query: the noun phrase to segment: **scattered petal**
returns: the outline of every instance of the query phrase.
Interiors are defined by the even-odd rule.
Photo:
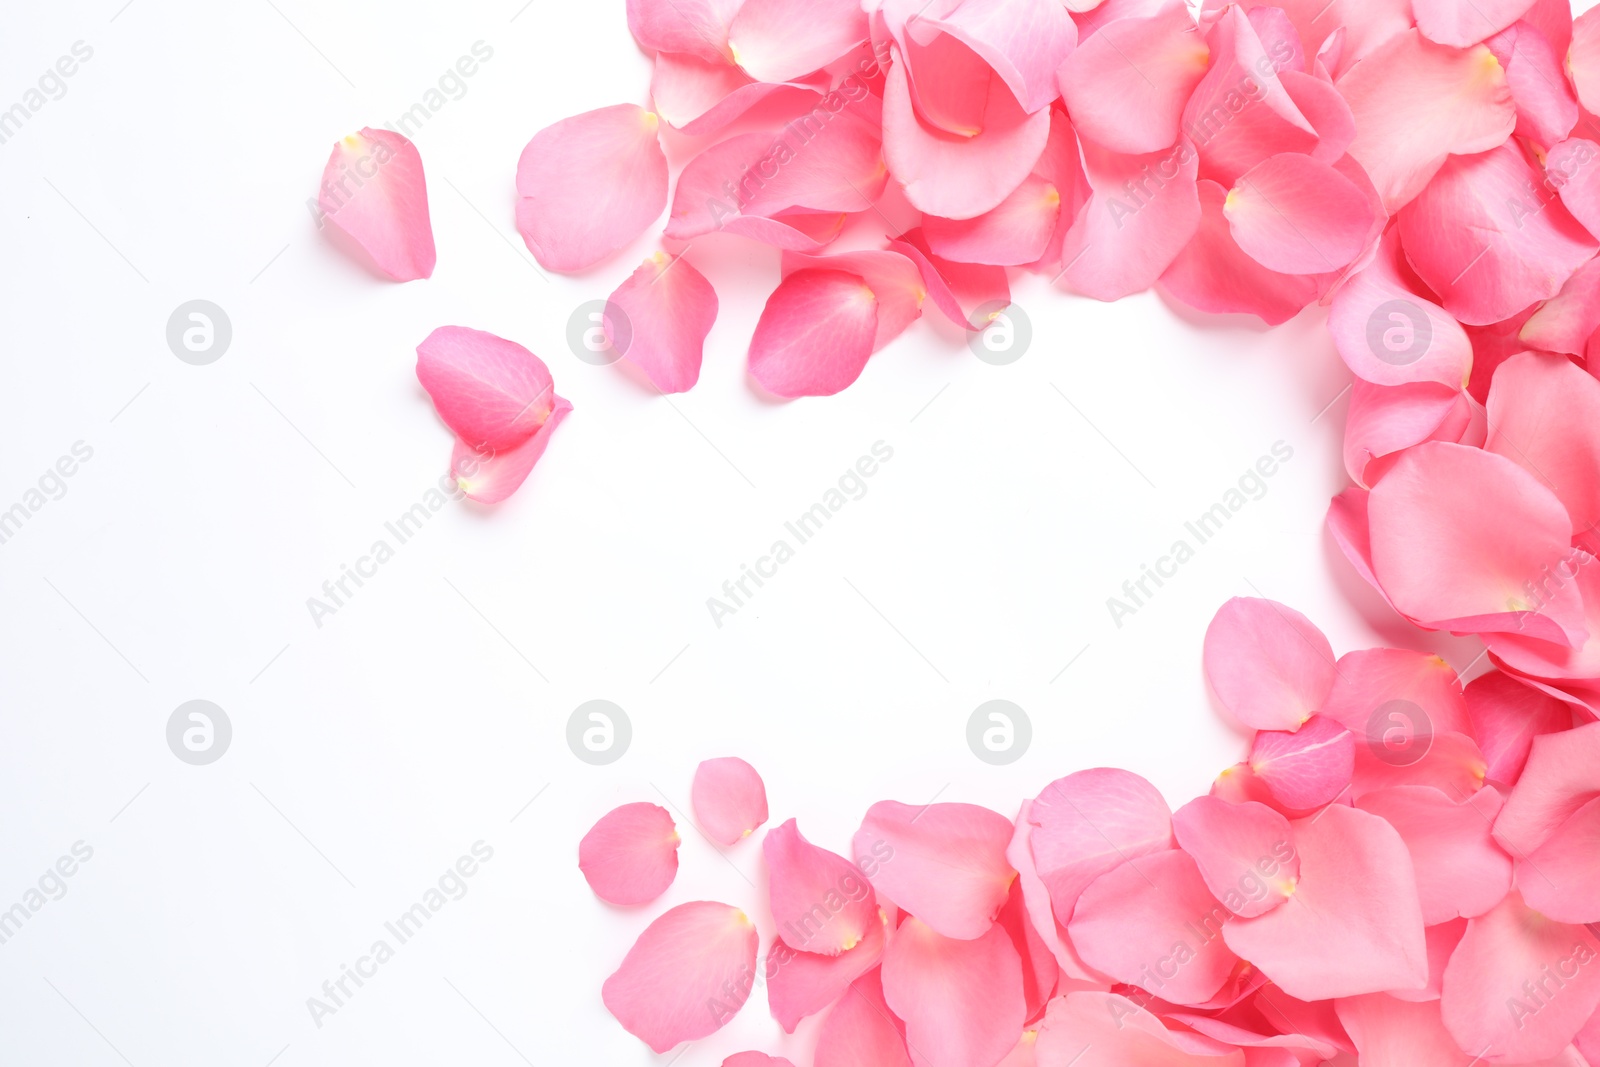
[[[671,815],[663,807],[648,803],[636,803],[621,806],[602,817],[581,841],[579,847],[579,866],[595,894],[609,903],[626,906],[648,903],[661,895],[672,883],[677,873],[680,838]]]
[[[768,815],[767,797],[763,780],[750,764],[738,757],[724,757],[703,761],[697,768],[691,789],[691,803],[696,819],[711,840],[725,847],[736,844],[766,822]]]

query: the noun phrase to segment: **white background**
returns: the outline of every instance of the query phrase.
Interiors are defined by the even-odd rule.
[[[605,296],[655,244],[654,234],[584,278],[543,278],[513,229],[513,168],[531,134],[568,113],[647,97],[648,64],[627,35],[622,1],[578,4],[141,0],[11,6],[0,46],[0,108],[81,39],[94,56],[0,153],[0,245],[5,257],[0,511],[81,440],[95,455],[0,552],[0,909],[11,906],[80,839],[93,856],[0,952],[0,1062],[44,1066],[661,1063],[604,1012],[598,990],[639,931],[668,905],[709,897],[747,907],[765,923],[757,839],[720,857],[680,813],[682,872],[656,906],[620,911],[596,902],[576,869],[576,841],[612,805],[642,799],[684,810],[697,761],[742,754],[766,776],[775,824],[794,816],[811,839],[843,851],[863,809],[878,798],[985,802],[1008,815],[1055,776],[1102,764],[1138,770],[1179,805],[1243,751],[1206,696],[1199,655],[1208,618],[1228,596],[1266,594],[1307,612],[1342,651],[1423,637],[1400,626],[1336,555],[1321,526],[1327,500],[1346,484],[1337,453],[1348,381],[1314,309],[1278,331],[1180,313],[1152,294],[1109,307],[1019,282],[1035,342],[1019,363],[990,367],[929,317],[870,363],[860,382],[838,398],[774,404],[747,385],[743,349],[776,274],[776,253],[726,237],[702,238],[690,254],[723,298],[698,388],[665,400],[618,369],[583,365],[565,347],[566,320],[580,302]],[[444,472],[451,442],[412,373],[416,343],[444,323],[492,330],[542,354],[575,409],[525,488],[498,509],[452,504],[319,630],[305,605]],[[415,137],[426,164],[440,264],[430,282],[381,283],[328,245],[304,207],[338,136],[395,120],[481,39],[495,54]],[[704,604],[881,439],[895,458],[745,609],[716,628]],[[1104,604],[1281,439],[1295,456],[1232,524],[1119,630]],[[306,1005],[479,839],[495,850],[468,887],[319,1029]],[[563,739],[569,713],[593,697],[617,701],[634,723],[632,750],[608,768],[579,763]],[[1032,716],[1033,748],[1013,767],[985,766],[966,747],[967,716],[991,698],[1015,700]],[[232,348],[210,367],[180,363],[164,340],[172,309],[195,297],[221,304],[233,322]],[[167,750],[165,724],[177,705],[199,697],[226,709],[235,737],[219,763],[193,768]],[[709,1067],[745,1047],[800,1056],[816,1020],[782,1041],[759,993],[732,1026],[681,1054],[684,1067]],[[1432,643],[1465,668],[1477,647]]]

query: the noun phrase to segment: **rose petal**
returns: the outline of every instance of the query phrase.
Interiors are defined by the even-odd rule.
[[[966,263],[1006,266],[1032,263],[1044,255],[1060,214],[1062,196],[1054,186],[1037,175],[1032,175],[992,211],[968,220],[945,220],[930,215],[923,218],[923,231],[932,250],[941,257]]]
[[[795,820],[791,819],[766,834],[762,850],[769,871],[771,909],[779,937],[791,948],[810,953],[834,956],[856,947],[880,921],[872,890],[855,865],[843,857],[809,843],[799,832]]]
[[[976,318],[980,309],[992,304],[1002,308],[1011,304],[1009,280],[1003,268],[952,262],[933,254],[920,227],[906,232],[899,240],[891,242],[890,249],[903,255],[916,265],[930,300],[954,324],[967,330],[981,330],[992,322],[995,316],[986,316],[980,321]]]
[[[1478,740],[1487,762],[1487,778],[1511,787],[1520,778],[1536,737],[1566,730],[1572,726],[1572,714],[1568,705],[1502,672],[1494,671],[1475,679],[1465,690],[1465,702],[1471,718],[1473,736]]]
[[[687,261],[660,251],[648,259],[610,295],[603,313],[602,325],[611,348],[644,370],[657,389],[664,393],[683,392],[698,381],[705,340],[715,322],[719,303],[710,282]]]
[[[1426,37],[1441,44],[1462,47],[1473,45],[1505,29],[1522,17],[1531,5],[1533,0],[1474,0],[1469,4],[1458,4],[1448,0],[1414,0],[1413,5],[1418,27]]]
[[[1049,784],[1032,803],[1030,842],[1039,877],[1048,889],[1057,920],[1069,922],[1080,895],[1092,881],[1126,861],[1174,847],[1171,812],[1162,796],[1148,781],[1128,771],[1102,768],[1078,772]]]
[[[860,276],[834,270],[803,270],[785,277],[768,299],[749,346],[750,374],[767,390],[779,396],[833,395],[856,381],[871,354],[878,323],[878,299]]]
[[[872,806],[852,842],[857,863],[870,870],[873,888],[946,938],[969,939],[982,937],[1005,902],[1015,872],[1004,857],[1014,829],[1009,820],[990,810],[969,804],[938,804],[914,806],[886,800]],[[879,860],[874,869],[866,867],[871,857]]]
[[[1536,850],[1586,804],[1600,795],[1600,723],[1593,723],[1579,728],[1534,738],[1526,766],[1494,826],[1494,837],[1515,856],[1522,857]]]
[[[410,140],[393,131],[365,128],[337,142],[326,166],[318,197],[319,217],[352,239],[366,253],[375,269],[398,282],[431,277],[437,260],[429,212],[425,178],[420,154]]]
[[[917,918],[907,918],[886,947],[882,969],[883,991],[887,1006],[906,1023],[906,1043],[916,1067],[940,1067],[945,1064],[997,1063],[1014,1045],[1025,1019],[1020,961],[1003,929],[993,925],[975,939],[959,940],[943,936]]]
[[[1487,404],[1490,430],[1485,449],[1512,460],[1554,492],[1568,512],[1572,535],[1580,535],[1600,521],[1600,382],[1563,357],[1525,353],[1507,360],[1496,372]],[[1600,303],[1600,287],[1594,297]]]
[[[1315,715],[1295,732],[1263,731],[1257,733],[1251,750],[1250,765],[1256,776],[1264,782],[1281,805],[1290,810],[1307,811],[1332,802],[1350,786],[1355,764],[1355,740],[1350,731],[1333,719]]]
[[[1541,914],[1555,921],[1576,924],[1600,924],[1600,893],[1595,892],[1600,883],[1600,797],[1587,803],[1570,817],[1525,860],[1518,864],[1517,885],[1527,904]]]
[[[697,768],[691,789],[691,804],[697,821],[710,839],[725,847],[732,846],[750,835],[768,819],[768,809],[766,791],[761,777],[749,763],[737,757],[723,757],[704,761]]]
[[[768,1000],[771,1013],[787,1033],[793,1033],[803,1019],[825,1010],[846,994],[851,985],[867,973],[875,971],[881,961],[885,942],[884,924],[875,907],[873,920],[859,944],[834,956],[794,950],[780,941],[772,946],[767,962]]]
[[[1223,210],[1238,246],[1270,270],[1287,274],[1326,274],[1348,265],[1364,247],[1375,216],[1362,189],[1332,167],[1303,154],[1287,153],[1270,157],[1241,176],[1227,198]]]
[[[1490,830],[1505,800],[1492,786],[1466,797],[1452,796],[1427,786],[1411,785],[1368,792],[1357,802],[1357,806],[1384,819],[1399,832],[1412,856],[1425,923],[1430,927],[1459,917],[1472,918],[1491,910],[1511,890],[1513,861],[1492,839]]]
[[[879,970],[872,970],[856,980],[823,1023],[819,1033],[815,1056],[815,1067],[913,1067],[905,1046],[904,1027],[891,1013],[884,999]]]
[[[1130,154],[1152,153],[1174,145],[1178,140],[1184,107],[1207,70],[1209,49],[1184,5],[1168,2],[1156,16],[1116,20],[1080,44],[1060,69],[1060,90],[1074,123],[1084,136],[1112,151]]]
[[[521,345],[486,332],[448,325],[435,330],[417,347],[416,373],[446,425],[471,448],[486,451],[508,450],[528,440],[551,416],[556,401],[552,379],[544,362]]]
[[[1233,598],[1218,611],[1208,628],[1204,644],[1205,673],[1223,706],[1240,722],[1255,729],[1296,731],[1320,709],[1333,685],[1336,661],[1326,637],[1300,612],[1266,599]]]
[[[600,819],[581,841],[579,847],[579,865],[592,890],[602,899],[613,904],[625,906],[647,903],[659,897],[672,884],[678,869],[678,850],[680,839],[671,815],[662,807],[649,803],[635,803],[618,807]]]
[[[735,61],[757,80],[772,83],[787,81],[814,72],[846,54],[868,38],[867,20],[858,0],[746,0],[733,18],[728,37],[731,54]]]
[[[724,59],[727,55],[726,41],[729,26],[742,0],[627,0],[626,6],[629,29],[641,47],[649,51],[690,54],[706,60]]]
[[[1194,859],[1211,893],[1228,909],[1244,918],[1253,918],[1274,909],[1293,894],[1299,878],[1300,865],[1288,819],[1271,808],[1256,802],[1231,803],[1215,797],[1200,797],[1181,808],[1173,815],[1173,826],[1179,846]]]
[[[1075,991],[1051,1001],[1035,1046],[1038,1067],[1132,1067],[1246,1067],[1244,1051],[1203,1037],[1168,1030],[1157,1017],[1129,998],[1111,992]]]
[[[546,420],[530,438],[507,451],[495,453],[479,452],[457,438],[452,454],[450,474],[467,497],[479,503],[494,504],[501,503],[521,487],[544,452],[554,431],[572,410],[572,404],[556,395],[554,406]]]

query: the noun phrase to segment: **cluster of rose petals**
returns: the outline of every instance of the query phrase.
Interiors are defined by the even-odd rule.
[[[807,840],[793,818],[765,833],[766,900],[680,904],[650,924],[604,987],[604,1003],[623,1026],[661,1054],[717,1031],[763,990],[771,1017],[789,1034],[816,1015],[814,1067],[1067,1067],[1071,1064],[1308,1067],[1339,1060],[1371,1067],[1466,1067],[1470,1064],[1588,1067],[1600,1062],[1600,720],[1510,673],[1492,670],[1467,684],[1439,657],[1387,647],[1335,655],[1326,637],[1301,613],[1266,599],[1233,599],[1218,612],[1204,640],[1204,671],[1224,711],[1253,734],[1246,760],[1220,773],[1210,793],[1173,810],[1156,787],[1130,771],[1092,768],[1052,782],[1009,815],[966,803],[875,803],[841,853]],[[677,836],[665,810],[639,802],[605,815],[580,845],[580,867],[603,900],[631,905],[659,897],[675,875]],[[766,792],[749,764],[727,758],[702,764],[694,783],[695,818],[714,841],[733,845],[767,819]],[[724,1067],[793,1063],[759,1050],[728,1057]]]

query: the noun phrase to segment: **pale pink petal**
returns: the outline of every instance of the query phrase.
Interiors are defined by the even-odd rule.
[[[1600,237],[1600,168],[1593,165],[1600,156],[1600,145],[1593,140],[1573,138],[1552,147],[1545,158],[1546,179],[1558,187],[1559,196],[1572,215],[1592,234]]]
[[[1176,148],[1147,155],[1119,155],[1086,141],[1083,145],[1085,172],[1093,193],[1064,238],[1061,255],[1066,267],[1057,282],[1096,300],[1113,301],[1147,289],[1159,280],[1199,229],[1201,211],[1196,178],[1198,156],[1188,141],[1180,141]]]
[[[1504,457],[1463,446],[1432,441],[1407,451],[1371,493],[1369,507],[1373,571],[1388,596],[1400,611],[1423,626],[1460,631],[1523,631],[1540,638],[1572,643],[1585,637],[1581,600],[1571,584],[1535,611],[1524,588],[1567,555],[1571,521],[1560,501],[1533,477]]]
[[[854,212],[868,209],[881,195],[889,179],[882,157],[878,101],[861,89],[864,99],[854,104],[846,99],[837,111],[823,105],[811,113],[754,143],[754,152],[735,173],[724,177],[736,189],[739,209],[746,214],[769,216],[796,209],[823,212]]]
[[[771,908],[778,935],[789,947],[804,952],[834,956],[856,947],[879,922],[878,911],[871,887],[855,865],[843,857],[810,843],[800,834],[793,818],[767,833],[762,850],[769,871]]]
[[[814,1067],[912,1067],[912,1061],[906,1049],[903,1024],[892,1015],[883,995],[880,971],[872,970],[856,980],[822,1024],[817,1042]]]
[[[1396,34],[1342,74],[1336,84],[1354,113],[1358,135],[1348,150],[1368,172],[1391,213],[1411,200],[1426,186],[1450,156],[1486,152],[1504,143],[1516,126],[1516,109],[1507,77],[1490,50],[1482,46],[1464,50],[1441,46],[1412,28]]]
[[[1492,152],[1449,160],[1429,185],[1396,216],[1406,253],[1422,279],[1441,296],[1444,307],[1463,322],[1481,325],[1506,319],[1534,302],[1555,296],[1573,273],[1600,250],[1600,244],[1571,215],[1557,197],[1536,194],[1543,175],[1520,145],[1511,141]]]
[[[485,451],[508,450],[528,440],[550,417],[556,402],[551,375],[542,360],[520,345],[486,332],[448,325],[434,330],[417,348],[416,374],[445,424],[470,447]]]
[[[996,72],[1028,113],[1047,107],[1057,94],[1056,73],[1077,44],[1078,33],[1075,25],[1058,0],[964,0],[946,14],[929,13],[916,20],[911,32],[916,38],[936,29],[962,42]]]
[[[885,85],[883,104],[883,152],[890,171],[902,185],[910,203],[925,213],[951,219],[971,218],[995,208],[1026,179],[1045,148],[1050,132],[1050,108],[1028,113],[998,79],[978,98],[984,105],[971,136],[953,134],[924,124],[914,110],[905,65],[896,51]]]
[[[1556,1057],[1568,1046],[1600,1004],[1600,939],[1582,926],[1557,923],[1530,909],[1515,891],[1492,911],[1472,921],[1445,971],[1441,1004],[1444,1023],[1460,1048],[1476,1051],[1489,1063],[1516,1064]]]
[[[1580,356],[1585,352],[1590,339],[1600,327],[1600,259],[1591,259],[1574,273],[1558,295],[1543,303],[1525,322],[1519,335],[1531,350]]]
[[[450,473],[466,496],[474,501],[485,504],[497,504],[508,498],[526,481],[534,466],[544,453],[555,430],[573,408],[564,398],[555,395],[553,408],[539,429],[525,441],[503,452],[485,452],[474,449],[458,438],[453,449]]]
[[[930,215],[924,217],[922,228],[931,249],[942,258],[973,264],[1016,266],[1032,263],[1044,255],[1061,211],[1061,195],[1053,185],[1037,175],[1031,175],[994,210],[968,220],[949,220]]]
[[[707,60],[726,59],[728,27],[741,4],[741,0],[627,0],[626,6],[629,29],[641,47],[649,51],[690,54]]]
[[[759,937],[755,927],[741,910],[716,902],[693,902],[673,908],[649,926],[628,953],[618,970],[605,981],[602,992],[605,1005],[622,1026],[660,1054],[684,1042],[707,1036],[724,1026],[743,1006],[754,983]]]
[[[610,903],[624,906],[647,903],[659,897],[671,884],[677,873],[680,838],[670,813],[658,805],[647,803],[633,803],[616,808],[600,819],[581,841],[579,847],[579,865],[592,890],[602,899]]]
[[[1567,704],[1502,672],[1494,671],[1479,677],[1465,688],[1465,702],[1471,718],[1472,734],[1479,742],[1487,763],[1487,778],[1507,786],[1514,785],[1520,777],[1536,737],[1569,729],[1573,725],[1571,710]]]
[[[1372,263],[1355,275],[1333,297],[1327,325],[1341,356],[1356,376],[1377,385],[1390,386],[1426,381],[1457,388],[1465,384],[1472,370],[1473,352],[1470,340],[1457,320],[1421,291],[1423,287],[1404,260],[1397,227],[1388,230]]]
[[[1469,3],[1457,3],[1452,0],[1412,0],[1418,27],[1425,36],[1438,43],[1458,47],[1474,45],[1505,29],[1520,19],[1532,4],[1532,0],[1473,0]]]
[[[1258,967],[1293,997],[1310,1000],[1424,986],[1427,980],[1427,961],[1423,922],[1412,861],[1399,834],[1383,820],[1356,809],[1334,805],[1313,818],[1294,823],[1295,845],[1301,857],[1301,876],[1294,895],[1281,906],[1257,918],[1235,920],[1224,927],[1223,936],[1231,949]]]
[[[906,1025],[906,1043],[916,1067],[941,1067],[946,1064],[996,1064],[1015,1045],[1026,1017],[1019,957],[1003,929],[994,925],[974,939],[959,940],[943,936],[918,918],[907,918],[886,947],[882,971],[885,1003]]]
[[[1349,787],[1354,770],[1356,742],[1350,731],[1330,717],[1316,715],[1295,732],[1259,731],[1254,739],[1249,762],[1257,778],[1263,781],[1282,807],[1296,811],[1307,811],[1335,801]]]
[[[692,136],[705,136],[718,132],[753,107],[771,97],[783,98],[786,103],[819,102],[821,93],[807,86],[789,83],[773,84],[755,81],[726,58],[708,59],[693,55],[661,52],[655,58],[651,84],[651,95],[658,113],[670,126]]]
[[[365,128],[336,143],[325,169],[317,200],[320,221],[333,226],[357,244],[377,270],[394,280],[405,281],[430,277],[436,264],[436,251],[431,225],[422,157],[406,137],[388,130]]]
[[[740,184],[745,176],[759,167],[776,142],[771,133],[755,132],[734,136],[707,149],[690,160],[678,177],[665,231],[667,237],[686,241],[703,234],[715,232],[742,215],[744,203],[757,191],[752,183],[748,190],[740,190]]]
[[[1485,447],[1515,462],[1552,490],[1568,511],[1574,536],[1600,523],[1600,382],[1565,358],[1527,353],[1508,359],[1496,372],[1488,399],[1490,434]],[[1600,305],[1600,270],[1595,271],[1597,290],[1587,298]]]
[[[1515,856],[1522,857],[1536,850],[1587,803],[1600,796],[1600,723],[1593,723],[1573,730],[1537,737],[1533,742],[1527,764],[1494,826],[1495,838]]]
[[[1337,88],[1323,77],[1285,69],[1277,75],[1285,91],[1296,108],[1317,134],[1318,141],[1307,153],[1320,162],[1335,165],[1345,158],[1357,132],[1354,113]],[[1375,211],[1383,211],[1383,201],[1374,184],[1372,188]],[[1366,184],[1372,183],[1359,164],[1355,164]]]
[[[1134,154],[1156,152],[1177,143],[1184,107],[1206,71],[1210,51],[1183,3],[1170,2],[1154,17],[1117,20],[1082,42],[1060,69],[1060,90],[1075,125],[1085,137],[1113,151]]]
[[[856,381],[871,354],[878,323],[878,299],[860,276],[833,270],[803,270],[785,277],[768,299],[749,346],[749,371],[762,387],[779,396],[833,395]]]
[[[1240,722],[1255,729],[1295,731],[1320,709],[1333,685],[1336,661],[1326,637],[1305,616],[1291,608],[1269,600],[1253,598],[1233,598],[1217,612],[1207,630],[1204,645],[1205,673],[1222,705]]]
[[[1339,1018],[1359,1050],[1361,1067],[1470,1067],[1475,1056],[1461,1050],[1444,1026],[1438,1002],[1408,1002],[1380,992],[1352,998],[1341,998],[1335,1002]]]
[[[697,768],[691,789],[691,803],[696,819],[711,840],[724,846],[731,846],[750,835],[768,819],[768,806],[764,783],[754,767],[738,757],[722,757],[703,761]]]
[[[1278,906],[1294,892],[1299,876],[1299,859],[1294,849],[1290,822],[1275,810],[1256,802],[1232,803],[1213,797],[1200,797],[1181,808],[1173,815],[1173,825],[1179,846],[1194,859],[1211,893],[1228,909],[1244,918],[1253,918]]]
[[[852,984],[870,971],[875,971],[881,961],[885,942],[885,925],[874,907],[873,920],[859,944],[834,956],[794,950],[781,940],[771,946],[766,966],[768,1002],[772,1015],[788,1033],[793,1033],[803,1019],[825,1010],[845,995]]]
[[[1398,725],[1406,727],[1406,737],[1390,737],[1386,740],[1399,745],[1419,733],[1471,733],[1466,702],[1461,693],[1461,679],[1442,658],[1401,648],[1367,648],[1339,657],[1339,671],[1333,681],[1333,690],[1321,713],[1342,722],[1359,741],[1384,741],[1382,734]],[[1413,721],[1402,723],[1389,716],[1398,709],[1410,714]],[[1399,709],[1402,702],[1416,709]]]
[[[1239,960],[1222,941],[1221,928],[1231,916],[1208,889],[1194,860],[1184,851],[1170,850],[1131,860],[1094,880],[1081,895],[1068,927],[1070,940],[1087,964],[1119,982],[1138,986],[1168,1002],[1191,1005],[1207,1002],[1222,988]]]
[[[667,202],[668,166],[657,136],[659,117],[631,104],[609,106],[563,120],[537,133],[524,150],[517,168],[517,225],[530,251],[547,270],[579,272],[613,255],[636,239],[659,217]]]
[[[921,315],[922,304],[927,294],[916,264],[898,252],[886,250],[865,250],[825,256],[814,256],[799,252],[787,252],[782,259],[782,273],[786,278],[796,272],[808,270],[841,271],[861,277],[877,301],[877,325],[873,342],[873,351],[878,351],[899,335]]]
[[[1158,790],[1138,775],[1123,770],[1103,768],[1074,773],[1049,784],[1032,803],[1030,843],[1038,875],[1048,889],[1058,922],[1069,922],[1079,897],[1090,882],[1128,860],[1175,847],[1170,810]]]
[[[1452,796],[1431,787],[1413,785],[1373,791],[1358,799],[1357,806],[1384,819],[1398,831],[1410,851],[1415,868],[1425,924],[1432,926],[1460,917],[1472,918],[1491,910],[1510,890],[1512,883],[1512,858],[1493,841],[1490,830],[1505,800],[1492,786],[1467,797]]]
[[[753,1051],[748,1051],[735,1054],[724,1059],[721,1067],[794,1067],[793,1063],[786,1058],[770,1056],[764,1053]]]
[[[1551,147],[1563,141],[1570,135],[1580,116],[1577,98],[1565,75],[1562,64],[1544,34],[1530,22],[1521,21],[1485,41],[1505,70],[1517,104],[1518,117],[1517,134],[1540,146]]]
[[[1517,885],[1527,904],[1541,914],[1555,921],[1578,924],[1600,924],[1600,833],[1600,798],[1590,801],[1571,816],[1531,854],[1517,866]]]
[[[758,81],[776,83],[804,76],[827,65],[869,39],[867,20],[858,0],[746,0],[733,19],[728,35],[732,58]]]
[[[728,219],[722,228],[724,232],[757,241],[787,252],[817,253],[838,236],[845,219],[843,214],[796,213],[789,213],[779,220],[755,216],[739,216]]]
[[[1573,21],[1570,48],[1567,54],[1567,67],[1570,72],[1581,104],[1589,113],[1600,114],[1600,16],[1591,8]]]
[[[1168,1030],[1158,1018],[1132,999],[1112,992],[1075,991],[1051,1001],[1034,1047],[1038,1067],[1246,1067],[1245,1052],[1225,1043],[1182,1032]]]
[[[718,308],[717,296],[705,277],[685,260],[660,251],[648,259],[609,297],[601,322],[612,349],[640,367],[663,394],[689,390],[698,381],[705,339],[716,319]]]
[[[916,228],[903,234],[899,240],[890,243],[890,249],[903,255],[916,265],[930,300],[954,324],[969,330],[980,330],[988,325],[993,316],[978,320],[979,309],[991,303],[1003,308],[1011,303],[1010,285],[1005,270],[999,267],[952,262],[933,254],[921,229]]]
[[[916,806],[886,800],[871,807],[853,840],[853,853],[862,865],[871,857],[882,857],[886,848],[891,855],[875,865],[871,878],[873,888],[946,938],[978,939],[989,928],[1006,899],[1016,873],[1004,857],[1014,829],[1009,820],[988,809],[968,804],[947,803]]]
[[[1031,838],[1034,826],[1031,820],[1033,800],[1024,800],[1015,823],[1015,830],[1006,852],[1007,861],[1018,871],[1018,877],[1012,893],[1020,891],[1024,909],[1034,932],[1050,951],[1063,975],[1071,980],[1088,980],[1092,976],[1067,940],[1064,927],[1058,922],[1052,909],[1049,890],[1038,874],[1031,845]]]
[[[1235,240],[1244,251],[1270,270],[1291,274],[1327,274],[1349,264],[1364,247],[1375,216],[1362,189],[1332,167],[1301,154],[1287,153],[1270,157],[1241,176],[1229,194],[1223,208]]]
[[[1532,575],[1522,590],[1534,606],[1581,598],[1583,627],[1589,638],[1571,649],[1556,641],[1539,639],[1532,628],[1488,634],[1485,638],[1497,663],[1527,679],[1552,680],[1569,688],[1593,688],[1600,675],[1600,568],[1595,557],[1573,548],[1558,562]]]
[[[1203,215],[1197,232],[1160,279],[1160,288],[1173,298],[1196,309],[1215,314],[1241,313],[1255,315],[1269,325],[1285,323],[1317,299],[1320,287],[1316,279],[1303,275],[1286,275],[1267,269],[1238,247],[1223,209],[1228,191],[1214,181],[1202,180],[1197,185]]]

